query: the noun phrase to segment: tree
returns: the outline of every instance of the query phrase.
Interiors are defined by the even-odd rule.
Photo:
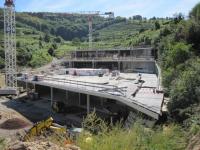
[[[75,37],[72,41],[73,45],[80,45],[80,39],[76,37],[76,39]]]
[[[44,47],[43,46],[42,41],[39,41],[39,47],[40,49]]]
[[[180,21],[184,19],[184,15],[181,13],[175,13],[174,16],[174,21],[176,24],[180,22]]]
[[[200,55],[200,50],[199,52],[200,46],[200,24],[196,22],[192,21],[188,23],[186,31],[187,35],[186,33],[186,39],[188,43],[192,44],[194,49],[196,50],[196,54]]]
[[[54,42],[59,43],[63,42],[62,41],[61,37],[57,36],[59,37],[54,38]]]
[[[170,91],[170,101],[168,104],[168,109],[175,119],[178,119],[178,121],[183,121],[181,120],[187,119],[188,116],[186,114],[188,110],[186,109],[189,108],[192,104],[196,103],[197,105],[200,101],[200,91],[199,93],[200,85],[200,75],[199,77],[200,71],[200,59],[192,59],[185,64],[186,69],[180,73],[180,74],[173,84]]]
[[[49,55],[51,56],[55,56],[55,53],[53,48],[51,46],[48,51]]]
[[[50,34],[51,33],[53,35],[55,35],[56,32],[54,28],[51,28]]]
[[[52,46],[53,49],[57,49],[58,47],[56,43],[53,43]]]
[[[160,29],[160,24],[157,20],[155,23],[155,28],[156,30]]]
[[[49,43],[50,41],[50,37],[48,33],[46,35],[45,33],[44,40],[45,42]]]
[[[17,41],[16,46],[18,49],[21,45],[20,41]]]
[[[0,57],[0,69],[3,69],[5,65],[4,63],[5,63],[4,59]]]
[[[190,55],[191,45],[186,45],[185,43],[179,42],[179,43],[174,44],[176,45],[172,45],[170,50],[168,50],[167,54],[166,52],[166,57],[165,66],[166,68],[170,67],[174,67],[174,68],[178,65],[185,62],[189,57]]]
[[[197,21],[199,21],[200,19],[200,3],[198,3],[192,10],[189,15],[191,19],[192,18],[193,18]]]
[[[142,20],[142,16],[140,15],[135,15],[134,17],[133,15],[133,20],[137,20],[141,21]]]
[[[32,59],[32,55],[30,51],[32,51],[31,49],[29,52],[29,49],[21,48],[19,50],[18,48],[17,55],[17,64],[23,66],[27,65],[30,60]]]

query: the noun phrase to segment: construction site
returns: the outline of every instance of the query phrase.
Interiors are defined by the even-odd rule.
[[[5,0],[4,17],[4,32],[5,54],[5,87],[0,88],[0,136],[15,138],[17,132],[22,132],[26,129],[30,129],[34,124],[42,120],[52,117],[55,122],[69,129],[72,128],[80,129],[84,118],[93,111],[100,117],[110,123],[116,123],[122,119],[124,124],[132,124],[138,115],[143,117],[145,124],[149,125],[153,125],[162,117],[164,108],[164,95],[161,83],[161,74],[160,69],[155,60],[155,52],[151,46],[113,49],[92,49],[92,17],[100,15],[107,15],[111,18],[115,18],[113,12],[102,13],[98,12],[82,13],[83,16],[88,16],[89,24],[89,50],[78,50],[69,52],[62,60],[52,63],[47,66],[31,72],[26,71],[17,72],[16,59],[16,41],[15,16],[15,5],[12,0]]]

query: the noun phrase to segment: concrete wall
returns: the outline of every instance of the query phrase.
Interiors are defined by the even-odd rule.
[[[124,62],[123,61],[121,70],[124,72],[129,72],[128,70],[132,71],[133,70],[135,72],[150,73],[155,73],[156,68],[155,63],[156,62],[133,62],[135,63],[129,62]]]
[[[128,62],[122,61],[124,62],[119,61],[109,62],[104,62],[98,61],[100,62],[73,62],[74,66],[72,67],[79,68],[95,68],[99,69],[100,68],[104,68],[112,70],[120,70],[122,72],[131,72],[136,71],[134,72],[151,73],[155,73],[156,71],[156,69],[155,62],[151,61],[137,61],[139,62],[133,61]]]
[[[85,59],[90,58],[92,59],[97,58],[112,57],[114,55],[118,55],[120,57],[131,57],[129,56],[138,57],[146,57],[153,56],[153,52],[152,48],[142,49],[141,47],[140,49],[124,50],[120,49],[122,50],[105,50],[85,51],[87,50],[83,51],[75,51],[71,53],[71,58],[78,58],[76,59],[83,58]]]

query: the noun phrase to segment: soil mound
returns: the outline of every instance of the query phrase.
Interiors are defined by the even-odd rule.
[[[9,119],[2,123],[0,126],[1,129],[13,130],[20,129],[24,128],[30,125],[31,124],[27,122],[18,118],[12,118],[14,119]]]

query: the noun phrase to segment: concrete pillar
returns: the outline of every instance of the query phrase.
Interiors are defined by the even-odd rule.
[[[101,98],[100,102],[101,104],[101,106],[103,106],[104,100],[104,98]]]
[[[79,92],[79,106],[81,106],[81,94]]]
[[[91,113],[90,112],[90,95],[87,95],[87,114]]]
[[[95,63],[96,62],[92,61],[92,66],[93,70],[95,67]]]
[[[120,71],[121,70],[120,65],[121,64],[119,60],[118,63],[118,70]]]
[[[69,93],[70,92],[66,91],[66,104],[69,104]]]
[[[51,106],[53,106],[53,87],[51,87]]]
[[[72,61],[69,61],[69,68],[72,68]]]
[[[75,59],[77,59],[77,51],[75,51]]]
[[[37,85],[33,84],[34,88],[34,92],[36,92],[36,86]]]
[[[26,92],[28,92],[28,84],[26,80]]]
[[[96,60],[98,57],[98,51],[96,51],[95,56]]]

